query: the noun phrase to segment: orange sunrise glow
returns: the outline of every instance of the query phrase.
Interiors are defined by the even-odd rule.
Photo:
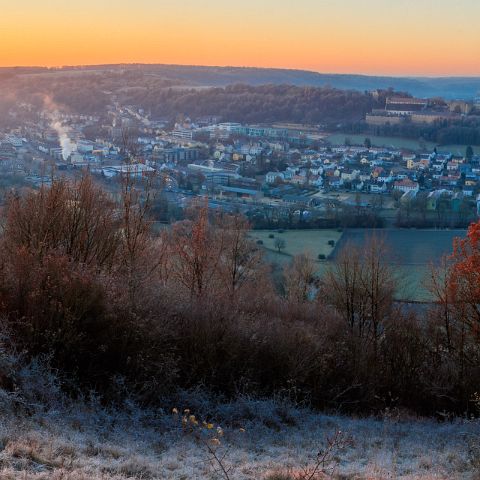
[[[326,72],[411,75],[480,75],[480,37],[477,23],[480,13],[480,4],[470,0],[454,3],[434,0],[389,2],[374,0],[361,2],[350,0],[340,2],[303,0],[295,2],[266,0],[259,2],[247,0],[234,5],[216,0],[204,2],[192,1],[153,1],[149,0],[108,2],[91,0],[70,2],[22,0],[4,7],[0,22],[2,37],[0,49],[0,66],[37,65],[53,66],[79,64],[120,63],[164,63],[299,68]]]

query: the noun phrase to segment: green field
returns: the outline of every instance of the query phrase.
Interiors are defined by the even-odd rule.
[[[333,145],[345,145],[345,139],[348,138],[352,145],[363,145],[365,138],[368,137],[371,141],[373,146],[378,147],[401,148],[412,150],[421,150],[421,146],[418,140],[395,137],[391,137],[362,134],[358,135],[352,134],[337,133],[328,136],[324,139]],[[433,142],[424,142],[425,149],[431,152],[436,145],[438,152],[452,152],[450,153],[465,155],[466,145],[437,145]],[[480,146],[473,146],[474,151],[476,154],[480,153]]]
[[[268,252],[268,258],[274,262],[285,263],[291,260],[294,255],[305,253],[311,256],[312,258],[317,259],[319,254],[323,254],[326,258],[333,252],[334,246],[327,244],[331,239],[336,243],[340,240],[342,233],[336,230],[329,229],[323,230],[287,230],[282,233],[278,233],[278,230],[255,230],[250,233],[254,239],[263,241],[263,246]],[[279,253],[275,246],[275,241],[278,237],[285,241],[285,248]],[[275,238],[268,238],[271,234]]]
[[[398,293],[400,298],[411,300],[430,300],[430,295],[427,286],[431,265],[436,263],[443,255],[451,253],[453,246],[453,238],[462,237],[466,234],[466,230],[426,230],[404,229],[384,229],[375,232],[384,239],[388,250],[385,260],[392,265],[399,276],[401,287]],[[347,230],[343,233],[332,229],[324,230],[287,230],[280,234],[277,230],[256,230],[251,232],[251,236],[256,240],[261,240],[266,251],[266,260],[280,268],[290,262],[293,256],[303,253],[309,254],[311,258],[317,261],[318,273],[320,277],[332,265],[340,251],[352,244],[360,247],[375,231],[367,229],[353,229]],[[282,238],[285,242],[285,247],[280,253],[275,247],[276,238]],[[318,254],[324,254],[329,260],[318,261]],[[328,240],[334,240],[337,249],[328,244]],[[268,238],[271,234],[275,238]]]

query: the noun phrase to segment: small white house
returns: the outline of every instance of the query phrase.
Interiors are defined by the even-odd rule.
[[[394,190],[396,190],[401,191],[405,193],[413,191],[418,192],[419,188],[419,184],[407,178],[408,179],[403,179],[395,182],[394,185]]]
[[[285,179],[284,174],[281,172],[268,172],[266,175],[266,183],[270,184],[274,184],[277,180],[278,179],[282,181]]]

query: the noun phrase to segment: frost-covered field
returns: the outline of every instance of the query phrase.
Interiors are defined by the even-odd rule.
[[[325,415],[268,401],[239,400],[235,403],[212,407],[209,403],[195,402],[189,406],[198,420],[219,421],[224,431],[216,450],[231,479],[293,478],[304,467],[314,465],[318,451],[325,447],[325,438],[340,429],[352,440],[345,449],[334,449],[328,472],[338,462],[332,477],[320,476],[314,478],[361,479],[480,479],[480,451],[478,447],[479,423],[463,421],[440,423],[424,420],[401,420],[390,417],[384,420],[362,419]],[[188,479],[221,478],[215,475],[206,444],[182,428],[182,414],[144,412],[132,407],[120,413],[112,413],[98,407],[78,406],[21,416],[5,412],[0,415],[0,479],[7,479],[144,479]],[[211,430],[199,427],[200,437],[216,434],[216,424]],[[273,475],[286,472],[290,477]],[[187,406],[188,396],[181,406]]]

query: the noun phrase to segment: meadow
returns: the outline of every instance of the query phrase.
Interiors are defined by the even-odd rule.
[[[334,229],[313,229],[311,230],[255,230],[251,232],[251,236],[257,241],[263,242],[262,246],[267,250],[269,258],[279,263],[284,263],[289,261],[293,256],[305,253],[316,259],[320,255],[324,255],[326,259],[332,254],[336,244],[342,238],[342,232]],[[282,239],[285,243],[285,247],[279,252],[275,245],[276,239]],[[333,245],[329,244],[329,241],[334,241]]]
[[[466,234],[466,230],[455,229],[443,230],[427,229],[423,230],[411,229],[401,229],[393,228],[380,230],[364,229],[354,229],[346,230],[343,234],[341,240],[334,252],[332,259],[334,260],[346,245],[354,245],[360,247],[367,242],[374,236],[381,239],[387,245],[386,260],[388,263],[401,265],[424,266],[437,263],[440,258],[444,255],[452,252],[454,240],[457,238],[463,238]]]
[[[389,264],[395,265],[401,285],[399,296],[402,300],[420,300],[425,301],[430,299],[428,284],[432,266],[436,265],[443,255],[448,255],[452,252],[454,239],[465,237],[466,230],[435,230],[397,229],[393,228],[380,230],[362,229],[350,229],[343,232],[331,229],[321,230],[286,230],[281,233],[277,230],[254,230],[251,235],[256,241],[261,240],[266,251],[266,259],[281,268],[290,262],[294,255],[307,254],[316,262],[318,274],[322,276],[344,249],[350,246],[362,247],[374,234],[385,242],[387,249],[385,261]],[[274,243],[277,238],[285,239],[285,248],[279,252]],[[326,260],[318,260],[318,254],[324,255]],[[334,246],[328,244],[330,240],[334,240]]]

